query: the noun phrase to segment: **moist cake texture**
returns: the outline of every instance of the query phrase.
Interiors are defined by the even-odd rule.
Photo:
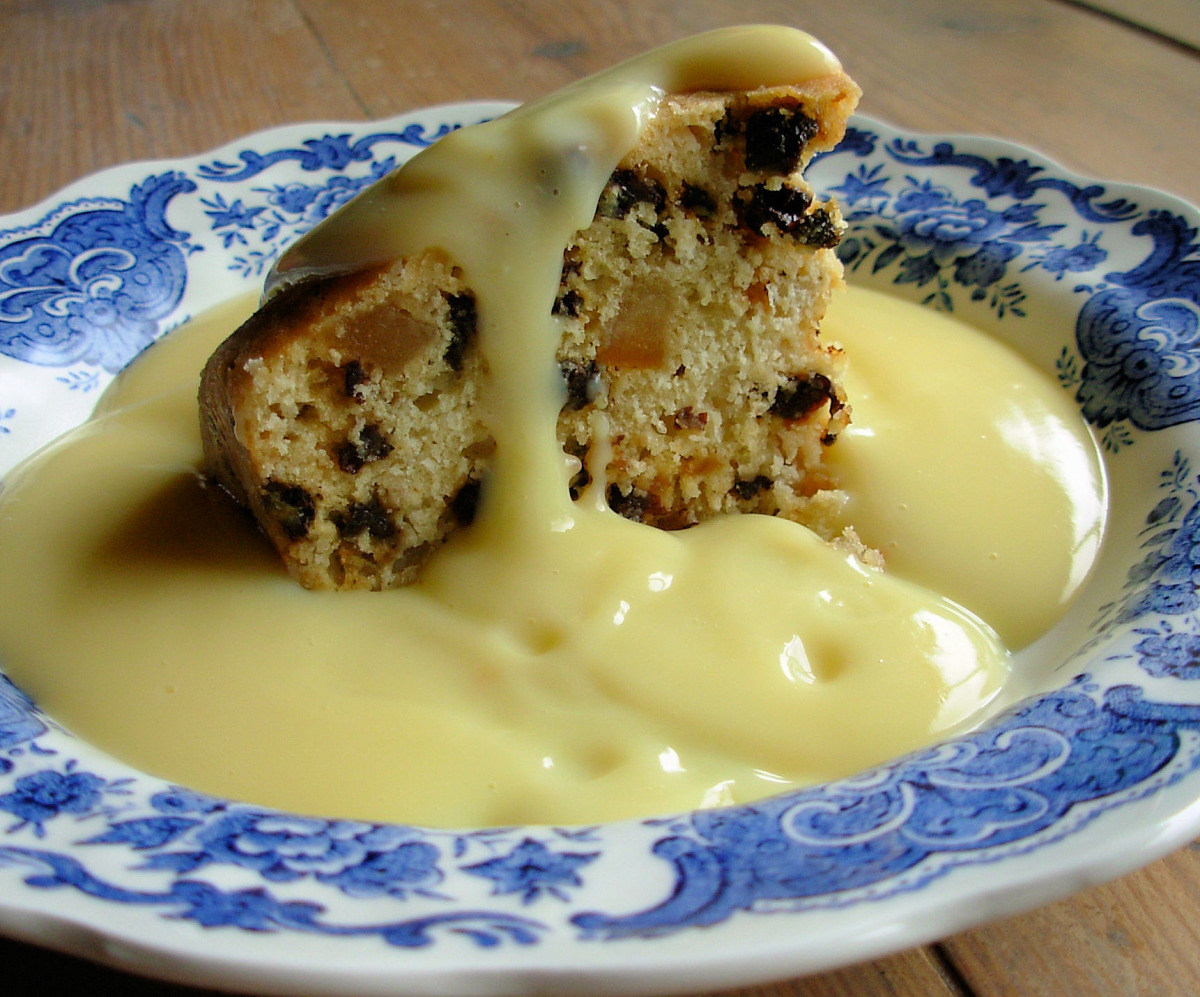
[[[563,401],[556,432],[572,463],[574,495],[602,473],[605,497],[615,512],[653,526],[677,530],[729,511],[778,515],[820,527],[838,499],[823,468],[823,454],[849,422],[839,349],[820,340],[819,323],[842,273],[834,252],[843,225],[835,203],[817,201],[801,173],[813,155],[839,142],[859,91],[846,76],[835,74],[797,86],[725,93],[701,92],[666,96],[602,191],[593,222],[564,249],[560,289],[551,311],[562,332],[557,361]],[[350,274],[311,278],[279,291],[211,357],[201,380],[201,426],[208,471],[255,516],[297,580],[309,588],[385,588],[413,582],[429,555],[455,531],[472,523],[496,449],[479,401],[488,372],[478,344],[479,302],[462,269],[444,251],[435,248]]]

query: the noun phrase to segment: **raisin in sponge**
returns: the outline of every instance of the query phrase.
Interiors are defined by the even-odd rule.
[[[563,333],[558,358],[565,392],[557,430],[565,451],[581,460],[572,492],[587,484],[590,453],[604,431],[612,451],[603,474],[609,506],[624,516],[666,529],[683,528],[724,512],[775,514],[820,526],[838,499],[823,468],[823,454],[849,422],[839,349],[819,338],[819,324],[842,271],[834,253],[843,225],[835,203],[816,200],[801,173],[812,155],[839,142],[859,91],[844,75],[799,86],[730,93],[705,92],[668,96],[606,185],[592,223],[566,246],[554,315]],[[435,250],[357,273],[305,281],[277,293],[218,349],[205,368],[201,388],[201,427],[208,470],[225,489],[251,510],[296,579],[309,588],[385,588],[412,582],[431,553],[453,532],[470,524],[495,448],[475,403],[488,372],[476,344],[476,298],[452,259]]]

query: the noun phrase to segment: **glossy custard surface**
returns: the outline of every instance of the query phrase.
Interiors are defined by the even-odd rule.
[[[850,508],[855,527],[899,562],[888,574],[864,566],[790,521],[737,516],[671,535],[625,521],[604,507],[602,481],[574,504],[567,493],[570,470],[553,431],[561,395],[553,356],[558,332],[551,315],[566,240],[590,220],[601,189],[664,90],[774,85],[841,71],[834,57],[806,34],[755,27],[700,36],[623,65],[488,124],[449,135],[304,239],[281,262],[278,280],[356,267],[436,245],[461,264],[479,300],[480,342],[491,372],[484,404],[498,450],[476,521],[436,554],[418,585],[385,592],[314,593],[298,588],[242,515],[201,474],[195,398],[199,362],[236,322],[229,312],[176,333],[137,362],[102,405],[103,414],[11,476],[0,502],[0,652],[6,672],[67,727],[139,768],[200,790],[307,813],[441,825],[592,822],[750,799],[787,787],[848,774],[968,725],[1000,697],[1008,676],[1008,652],[989,626],[934,592],[954,589],[965,602],[994,583],[973,555],[964,584],[935,567],[912,583],[904,568],[943,532],[948,511],[937,496],[961,494],[953,461],[931,469],[951,477],[929,500],[903,499],[914,512],[900,533],[869,501]],[[864,435],[890,433],[889,447],[847,447],[846,482],[874,481],[892,459],[917,467],[931,414],[916,404],[886,405],[886,388],[864,361],[863,386],[882,400],[855,421]],[[956,325],[959,360],[943,376],[965,384],[947,418],[965,424],[997,375],[986,337]],[[1034,537],[1054,571],[1078,583],[1085,569],[1077,528]],[[1043,590],[1020,584],[996,623],[1019,642],[1026,613],[1042,610]],[[894,350],[885,371],[902,382],[945,363],[909,343]],[[1034,448],[1012,462],[1007,484],[1020,500],[1048,476]],[[911,306],[867,294],[848,324],[884,323]],[[1013,520],[983,544],[986,554],[1031,542]],[[1031,395],[1057,392],[1039,373],[1025,369]],[[964,533],[992,529],[961,502]],[[991,413],[975,436],[999,439]],[[1082,425],[1049,436],[1086,441]],[[1091,493],[1104,489],[1094,460]],[[1055,581],[1059,609],[1071,594]]]
[[[1098,553],[1106,522],[1107,486],[1099,453],[1069,394],[997,339],[970,333],[944,313],[890,302],[880,293],[857,289],[835,301],[823,326],[824,334],[845,347],[851,359],[845,383],[854,403],[854,421],[827,457],[849,499],[842,515],[867,544],[883,553],[889,571],[939,591],[988,621],[1013,650],[1031,643],[1058,620],[1084,581]]]
[[[311,593],[296,586],[241,512],[202,483],[194,406],[196,366],[237,319],[228,308],[149,351],[106,395],[101,416],[14,476],[0,505],[0,558],[6,566],[0,610],[6,670],[68,727],[141,768],[201,789],[301,811],[448,825],[590,821],[752,798],[792,785],[843,775],[938,737],[988,707],[1009,676],[1000,644],[957,610],[900,578],[863,568],[791,522],[739,516],[674,535],[653,531],[583,502],[571,509],[584,528],[552,532],[515,573],[485,553],[481,537],[454,546],[427,585],[388,592]],[[972,329],[876,293],[850,288],[828,322],[850,341],[859,322],[947,326],[970,362],[952,373],[964,382],[957,424],[972,423],[990,386],[995,342]],[[932,370],[947,356],[936,340],[918,338],[887,361],[898,378]],[[872,480],[886,471],[887,451],[848,447],[842,471]],[[964,501],[967,528],[1011,549],[1029,534],[999,534],[988,510]],[[913,537],[944,535],[944,509],[910,500]],[[1008,476],[1017,499],[1047,474],[1036,451]],[[1039,539],[1037,555],[1056,565],[1070,558],[1070,531]],[[918,442],[930,415],[903,402],[892,413]],[[1057,388],[1025,365],[1031,392],[1053,408]],[[1021,584],[1009,598],[1041,613],[1044,591]],[[934,461],[946,489],[963,488],[953,462]],[[857,524],[864,535],[885,534],[864,504]],[[987,588],[991,560],[985,555],[969,560]],[[1066,418],[1064,433],[1087,440],[1086,429]],[[869,439],[876,410],[855,424]]]

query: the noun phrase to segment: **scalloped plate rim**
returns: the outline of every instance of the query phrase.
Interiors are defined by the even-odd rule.
[[[260,950],[247,943],[230,946],[254,950],[247,956],[221,952],[220,937],[200,930],[186,944],[174,945],[146,938],[140,927],[100,923],[112,907],[101,907],[93,919],[0,898],[0,927],[12,935],[80,954],[122,968],[198,985],[219,980],[226,985],[266,985],[271,993],[298,988],[307,993],[417,992],[427,974],[458,973],[461,985],[455,992],[480,993],[502,988],[540,968],[562,979],[587,984],[589,992],[605,992],[609,984],[642,992],[658,992],[666,974],[672,989],[731,985],[826,969],[924,942],[1002,913],[1011,913],[1073,891],[1083,878],[1116,876],[1180,847],[1200,828],[1200,785],[1189,802],[1157,821],[1123,822],[1108,832],[1138,853],[1135,858],[1067,848],[1052,873],[1019,864],[1006,889],[989,895],[1001,901],[1002,911],[979,904],[967,911],[974,898],[963,881],[1007,863],[1002,859],[987,866],[963,864],[908,893],[894,893],[879,902],[858,905],[855,919],[870,923],[874,931],[817,955],[804,946],[797,952],[788,931],[765,930],[766,923],[821,914],[820,908],[756,920],[758,939],[741,938],[735,952],[703,945],[713,933],[694,928],[648,942],[654,953],[639,945],[634,972],[645,974],[636,985],[614,964],[605,942],[595,942],[591,950],[568,944],[569,961],[545,960],[546,947],[517,950],[524,958],[463,966],[405,967],[403,954],[393,963],[354,967],[323,963],[321,972],[256,958]],[[100,169],[31,206],[2,217],[4,231],[25,227],[69,201],[103,196],[88,191],[127,172],[191,168],[238,147],[279,142],[292,135],[364,130],[423,119],[444,119],[470,112],[489,113],[513,105],[492,100],[431,106],[376,121],[299,123],[264,129],[194,156],[120,164]],[[985,145],[1022,154],[1072,181],[1104,183],[1110,192],[1139,195],[1186,215],[1197,210],[1174,194],[1130,182],[1093,181],[1028,148],[1006,140],[973,135],[908,131],[860,114],[855,121],[874,130],[917,140]],[[749,967],[766,956],[774,968],[756,976]],[[956,883],[955,897],[938,897],[938,889],[950,879]],[[898,925],[896,907],[910,909]],[[680,978],[686,960],[691,982]],[[755,919],[744,912],[736,915],[742,922]],[[1063,854],[1062,843],[1046,847]],[[1152,794],[1156,806],[1165,790]],[[147,965],[147,955],[162,964]]]

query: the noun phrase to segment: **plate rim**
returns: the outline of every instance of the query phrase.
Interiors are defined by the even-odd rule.
[[[601,944],[592,948],[595,958],[580,960],[578,946],[569,946],[572,960],[553,969],[580,984],[579,973],[588,973],[587,986],[601,989],[618,982],[632,992],[661,992],[664,983],[677,990],[752,982],[748,967],[768,957],[774,967],[760,981],[847,964],[846,953],[833,946],[823,960],[808,952],[798,961],[790,939],[772,938],[755,945],[744,939],[736,954],[674,942],[645,957],[643,985],[620,977]],[[175,947],[111,925],[77,919],[5,898],[0,899],[0,931],[100,961],[118,968],[197,985],[214,982],[208,968],[221,961],[221,953],[199,952],[191,944]],[[295,135],[362,131],[428,119],[446,120],[466,112],[488,114],[515,104],[494,101],[472,101],[435,105],[375,120],[302,122],[263,129],[222,144],[198,155],[123,163],[96,170],[32,205],[0,217],[0,236],[29,227],[72,201],[105,196],[87,192],[119,177],[160,171],[194,169],[230,151]],[[1082,850],[1064,857],[1054,875],[1026,870],[1001,891],[998,886],[991,896],[1008,914],[1065,895],[1078,887],[1080,878],[1111,878],[1158,858],[1189,840],[1200,828],[1200,790],[1189,803],[1153,827],[1145,823],[1123,830],[1122,838],[1143,839],[1135,857],[1125,856],[1123,862]],[[386,985],[390,992],[409,992],[415,974],[411,967],[327,968],[328,981],[296,975],[286,966],[270,966],[267,978],[261,961],[227,957],[224,970],[267,992],[306,992],[370,993]],[[1200,215],[1197,209],[1173,193],[1125,181],[1100,181],[1074,172],[1041,153],[1009,140],[959,133],[919,132],[894,126],[863,114],[853,120],[878,132],[928,142],[986,144],[998,149],[1015,150],[1080,185],[1095,182],[1118,194],[1135,192],[1188,217]],[[885,918],[893,927],[875,924],[874,944],[852,945],[854,962],[942,937],[950,920],[955,931],[995,916],[996,909],[946,911],[946,900],[934,901],[925,889],[917,912],[896,929],[893,914]],[[546,964],[537,948],[522,950],[535,958],[460,967],[462,993],[485,993],[493,983],[516,980]],[[202,932],[193,939],[203,950],[213,949],[213,937]],[[329,990],[327,985],[349,975],[346,989]],[[694,965],[692,972],[679,979],[683,958]],[[436,966],[428,971],[440,977],[448,970]],[[731,963],[740,967],[736,977],[728,975]],[[147,955],[159,963],[147,966]]]

